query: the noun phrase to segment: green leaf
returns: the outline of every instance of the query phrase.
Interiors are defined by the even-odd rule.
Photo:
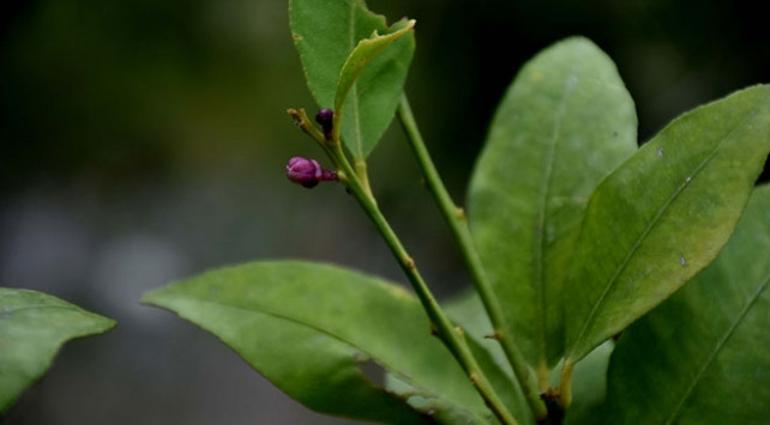
[[[92,313],[52,296],[29,290],[0,288],[0,412],[6,410],[24,390],[38,380],[51,365],[54,357],[64,343],[72,339],[105,332],[115,325],[114,321]]]
[[[770,402],[770,290],[770,186],[765,185],[755,190],[747,208],[732,237],[715,262],[668,300],[632,326],[622,336],[610,361],[608,403],[606,411],[607,424],[766,424]]]
[[[396,23],[385,36],[375,33],[372,37],[360,41],[348,58],[343,66],[337,88],[335,103],[334,130],[339,129],[341,121],[343,128],[353,127],[353,131],[344,138],[346,144],[356,157],[363,158],[374,146],[381,134],[367,134],[370,130],[361,125],[364,119],[371,121],[375,118],[381,119],[383,123],[379,123],[373,128],[386,128],[392,119],[392,112],[389,116],[376,114],[371,117],[364,117],[360,114],[379,110],[379,102],[383,102],[383,96],[366,96],[367,90],[377,89],[381,85],[387,87],[394,85],[387,79],[398,78],[402,76],[397,72],[388,72],[384,70],[373,73],[367,76],[377,81],[370,81],[362,80],[364,71],[381,55],[390,53],[391,56],[399,54],[399,50],[387,50],[391,45],[406,34],[410,34],[415,24],[415,20],[403,20]],[[382,93],[386,95],[400,94],[403,82],[391,93]],[[357,85],[357,81],[361,81],[361,86]],[[366,102],[375,102],[367,106]]]
[[[664,300],[713,260],[734,229],[770,149],[770,86],[755,86],[696,109],[676,119],[601,184],[592,195],[583,224],[572,275],[565,291],[568,358],[574,363],[598,345]]]
[[[598,183],[636,150],[636,117],[633,103],[612,61],[588,39],[571,37],[543,51],[523,67],[498,108],[471,183],[469,197],[469,215],[472,233],[494,291],[505,308],[505,319],[526,359],[541,370],[556,363],[563,353],[563,327],[561,293],[580,223],[588,198]]]
[[[466,336],[467,340],[473,354],[482,370],[497,394],[516,419],[523,424],[533,422],[532,414],[520,388],[513,377],[509,367],[506,369],[493,358],[489,348],[497,343],[480,340],[472,336]],[[469,412],[451,408],[451,406],[443,406],[441,400],[431,399],[429,394],[421,397],[421,390],[410,385],[391,373],[387,373],[385,387],[391,391],[400,392],[407,392],[414,395],[409,403],[422,411],[434,411],[433,417],[442,423],[451,424],[461,424],[478,423],[478,419],[468,415]],[[425,368],[432,369],[431,373],[442,374],[441,363],[426,362]],[[485,423],[498,424],[496,420],[489,417]]]
[[[290,22],[294,41],[302,62],[308,86],[319,105],[329,107],[336,104],[338,82],[348,78],[342,72],[344,65],[358,44],[376,34],[387,34],[402,29],[403,22],[395,24],[390,30],[383,16],[371,13],[362,0],[290,0],[289,5]],[[342,131],[343,139],[356,158],[363,158],[369,154],[393,119],[415,48],[414,33],[407,30],[401,37],[369,61],[351,87],[343,114]]]
[[[401,424],[424,422],[428,413],[438,418],[457,415],[483,422],[492,416],[461,369],[440,342],[430,335],[429,321],[416,298],[401,288],[372,277],[328,265],[291,261],[253,263],[213,271],[147,294],[143,301],[167,309],[215,334],[264,376],[289,395],[310,408],[319,412],[367,420]],[[372,361],[418,390],[415,394],[402,391],[388,392],[369,381],[361,372],[361,363]],[[416,398],[429,401],[420,405]],[[419,409],[421,414],[412,409],[409,404]]]

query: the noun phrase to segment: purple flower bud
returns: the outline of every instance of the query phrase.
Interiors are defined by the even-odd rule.
[[[312,159],[297,156],[291,158],[286,165],[286,173],[288,178],[293,182],[301,185],[306,188],[310,188],[315,187],[321,181],[332,181],[337,180],[337,174],[333,171],[323,169],[317,161]]]
[[[327,108],[322,108],[316,115],[315,119],[317,123],[321,126],[325,136],[325,137],[330,140],[333,127],[334,110]]]

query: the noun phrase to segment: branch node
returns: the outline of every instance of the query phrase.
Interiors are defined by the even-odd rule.
[[[304,131],[307,124],[305,119],[302,117],[306,115],[304,109],[287,108],[287,113],[292,119],[296,125]]]
[[[293,108],[288,108],[287,113],[292,119],[296,126],[300,128],[305,133],[322,145],[324,145],[326,141],[323,135],[310,121],[305,110],[302,108],[297,109]]]

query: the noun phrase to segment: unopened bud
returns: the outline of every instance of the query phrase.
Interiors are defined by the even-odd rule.
[[[310,188],[315,187],[320,181],[332,181],[337,180],[337,174],[333,171],[323,169],[319,163],[315,160],[297,156],[290,159],[286,166],[286,173],[288,178],[293,182],[301,185],[306,188]]]
[[[333,127],[334,110],[327,108],[322,108],[315,116],[316,121],[321,127],[327,140],[331,138]]]

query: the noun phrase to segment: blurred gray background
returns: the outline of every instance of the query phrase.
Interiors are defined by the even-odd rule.
[[[127,424],[332,424],[351,423],[314,414],[280,393],[216,339],[167,313],[137,304],[144,291],[215,266],[263,258],[295,257],[331,261],[403,281],[389,253],[357,206],[338,186],[324,185],[310,191],[288,183],[282,171],[287,158],[295,154],[322,156],[285,116],[286,107],[304,106],[314,111],[289,34],[285,0],[5,0],[0,17],[0,275],[1,285],[46,291],[118,320],[120,326],[103,337],[76,341],[65,348],[46,377],[23,396],[0,422],[4,425]],[[406,88],[439,170],[459,201],[494,107],[519,66],[536,51],[565,36],[581,33],[593,39],[614,58],[637,104],[642,141],[682,111],[747,85],[770,81],[770,31],[753,2],[665,1],[571,1],[369,0],[369,6],[393,19],[406,15],[417,19],[418,48]],[[448,234],[422,183],[399,127],[394,125],[371,157],[372,180],[381,203],[437,293],[445,298],[463,287],[467,279]]]

